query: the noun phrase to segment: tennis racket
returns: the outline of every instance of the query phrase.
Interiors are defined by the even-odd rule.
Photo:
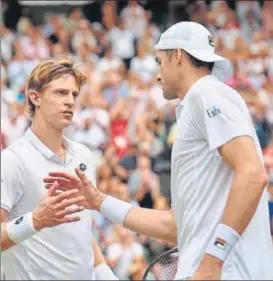
[[[176,272],[177,272],[178,256],[179,258],[178,248],[174,248],[164,252],[160,255],[154,259],[145,271],[143,275],[142,280],[174,280]]]

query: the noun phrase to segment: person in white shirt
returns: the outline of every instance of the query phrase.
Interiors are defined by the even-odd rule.
[[[238,93],[220,81],[229,70],[230,62],[216,54],[212,35],[204,26],[193,22],[181,22],[172,26],[162,34],[158,43],[155,47],[157,51],[156,60],[159,65],[158,79],[162,85],[165,98],[169,100],[178,98],[182,100],[176,110],[177,120],[177,134],[173,143],[172,156],[171,183],[172,209],[168,211],[150,210],[137,207],[102,193],[93,187],[91,182],[81,171],[77,176],[60,172],[53,173],[44,180],[49,188],[57,179],[60,190],[66,190],[70,186],[77,187],[84,196],[87,208],[98,210],[111,220],[139,233],[176,243],[179,249],[179,259],[176,279],[205,280],[253,280],[262,279],[273,280],[273,252],[269,221],[268,196],[265,186],[268,180],[262,161],[262,154],[247,106]]]
[[[28,125],[28,121],[25,115],[24,115],[19,112],[18,105],[17,103],[13,103],[15,104],[10,104],[7,108],[7,114],[2,116],[1,121],[1,131],[5,134],[6,138],[6,142],[7,146],[11,145],[16,140],[23,135]]]
[[[145,14],[145,10],[142,6],[138,4],[138,1],[133,0],[129,0],[127,5],[121,12],[121,17],[124,21],[126,28],[129,30],[139,39],[143,36],[148,24]]]
[[[123,62],[122,61],[120,58],[116,57],[113,56],[112,48],[113,47],[109,46],[108,47],[105,51],[105,55],[98,61],[97,66],[97,70],[101,76],[102,75],[110,69],[111,70],[117,71],[121,66]]]
[[[117,26],[110,30],[108,34],[108,39],[111,45],[114,57],[116,57],[123,60],[126,65],[126,66],[128,70],[130,66],[130,62],[133,57],[135,53],[134,43],[135,41],[135,37],[133,33],[129,30],[125,28],[124,20],[120,20]]]
[[[157,66],[153,56],[148,54],[145,49],[145,48],[144,44],[140,42],[137,46],[137,56],[132,59],[130,65],[130,70],[134,72],[136,75],[147,74],[153,76],[156,74],[157,70]]]
[[[108,246],[106,250],[106,256],[109,264],[111,264],[114,272],[120,280],[128,280],[130,273],[130,269],[133,263],[134,259],[144,256],[143,246],[135,240],[134,233],[130,232],[130,230],[124,228],[119,225],[114,225],[117,234],[119,239],[113,243]]]
[[[111,269],[106,263],[105,259],[99,246],[96,240],[97,239],[93,239],[93,243],[94,259],[94,264],[95,274],[97,278],[97,280],[119,280],[117,276],[115,275]]]
[[[71,123],[77,98],[81,87],[85,82],[85,76],[68,60],[59,61],[50,59],[41,62],[32,72],[27,83],[26,90],[29,106],[29,111],[32,116],[32,125],[23,136],[1,152],[1,260],[6,280],[79,280],[94,280],[93,253],[91,245],[93,237],[92,232],[92,211],[84,210],[83,197],[77,189],[58,193],[56,183],[47,191],[42,180],[50,171],[59,170],[70,172],[81,169],[92,179],[92,183],[95,184],[95,165],[93,161],[92,154],[85,146],[69,140],[63,136],[63,131]]]

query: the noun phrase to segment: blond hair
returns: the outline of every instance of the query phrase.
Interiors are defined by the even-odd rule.
[[[33,70],[30,75],[27,82],[26,87],[26,91],[28,98],[28,111],[31,116],[34,116],[35,110],[35,106],[30,99],[29,94],[31,91],[35,91],[40,94],[52,81],[60,78],[65,75],[71,75],[75,78],[77,85],[79,89],[83,86],[86,81],[86,77],[83,73],[72,61],[68,59],[63,59],[59,60],[53,59],[47,59],[38,64]]]

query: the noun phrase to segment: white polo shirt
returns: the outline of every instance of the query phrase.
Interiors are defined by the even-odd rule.
[[[9,280],[94,280],[93,265],[94,261],[92,245],[92,211],[86,210],[77,214],[81,217],[80,221],[67,224],[63,224],[52,228],[46,228],[42,230],[29,239],[1,253],[2,263],[6,279]],[[48,176],[48,173],[54,171],[65,171],[71,173],[75,173],[74,168],[86,166],[85,172],[95,185],[95,172],[96,168],[92,158],[92,153],[82,145],[64,138],[64,143],[67,148],[67,152],[66,163],[62,160],[40,141],[29,128],[23,136],[6,149],[1,152],[1,208],[8,210],[8,221],[34,209],[39,203],[47,191],[43,182],[43,178]]]
[[[260,146],[246,104],[236,91],[209,75],[198,80],[190,89],[181,104],[176,108],[177,120],[177,133],[172,152],[172,165],[171,184],[172,206],[174,210],[178,231],[178,244],[180,253],[178,270],[176,278],[182,279],[193,275],[199,264],[215,229],[221,220],[233,181],[233,171],[222,159],[217,148],[234,138],[240,136],[247,135],[254,139],[259,154],[262,158]],[[228,259],[224,265],[222,279],[227,280],[246,279],[250,280],[263,279],[273,279],[272,243],[270,233],[268,203],[268,197],[265,191],[253,218]]]

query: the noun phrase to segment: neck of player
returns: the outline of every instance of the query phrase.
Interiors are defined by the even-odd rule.
[[[205,76],[210,75],[211,75],[211,72],[209,70],[200,68],[201,69],[197,69],[192,67],[187,70],[184,71],[184,75],[181,75],[180,80],[182,80],[180,84],[180,89],[178,97],[182,100],[186,95],[192,86],[200,79]]]
[[[33,119],[31,129],[34,134],[53,152],[58,155],[62,155],[64,153],[63,140],[63,130],[60,130],[52,127],[50,124],[46,123],[44,119],[40,118],[39,118],[37,114]]]

